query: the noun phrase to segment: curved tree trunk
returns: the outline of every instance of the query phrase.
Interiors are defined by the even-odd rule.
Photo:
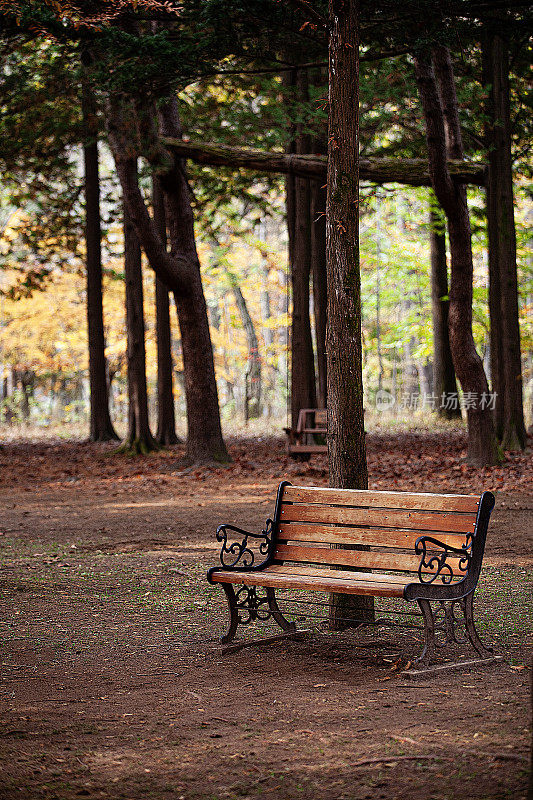
[[[124,255],[126,298],[128,389],[129,404],[128,411],[128,433],[121,450],[131,453],[146,453],[159,447],[150,432],[146,378],[145,337],[143,298],[141,249],[131,218],[125,204],[124,209]]]
[[[172,445],[179,442],[175,428],[175,415],[173,385],[173,369],[171,343],[170,307],[168,288],[155,276],[156,337],[157,341],[157,425],[156,440],[161,445]],[[154,176],[152,180],[152,197],[154,222],[158,229],[161,240],[165,247],[167,242],[166,220],[165,215],[164,200],[158,177]]]
[[[415,72],[425,119],[430,172],[434,191],[447,217],[450,242],[451,264],[449,319],[450,342],[455,370],[463,389],[468,425],[468,457],[470,462],[479,466],[497,463],[499,456],[489,398],[488,385],[481,358],[476,350],[472,330],[473,268],[470,223],[465,186],[454,184],[448,169],[446,157],[462,157],[462,144],[451,60],[447,48],[439,47],[434,50],[433,63],[428,53],[419,53],[415,59]],[[435,72],[438,76],[438,89]]]
[[[82,111],[85,140],[83,146],[84,169],[85,211],[86,274],[90,402],[90,441],[106,441],[119,439],[111,422],[106,371],[105,346],[103,315],[101,246],[100,193],[96,111],[94,98],[88,85],[84,82],[82,86]]]
[[[449,308],[449,296],[446,251],[445,222],[444,216],[440,210],[430,207],[431,286],[432,304],[433,344],[434,353],[433,364],[433,393],[435,397],[436,409],[439,416],[449,419],[462,417],[459,403],[455,373],[450,345],[448,324]]]
[[[162,146],[151,108],[141,102],[135,110],[132,103],[115,96],[108,102],[108,133],[124,197],[138,237],[150,264],[160,279],[174,295],[182,341],[184,368],[184,378],[188,426],[186,460],[192,463],[226,462],[230,460],[222,436],[211,340],[207,312],[195,242],[190,190],[181,160],[171,155]],[[139,138],[147,155],[159,175],[164,194],[166,219],[170,235],[171,251],[167,251],[149,214],[139,187],[137,176],[131,168],[131,155]],[[177,136],[181,134],[175,99],[161,107],[161,127],[167,135]]]
[[[186,456],[191,462],[206,463],[214,461],[223,463],[230,460],[222,437],[217,388],[207,310],[202,283],[194,230],[194,220],[191,202],[191,193],[182,159],[174,159],[172,170],[160,176],[164,193],[167,224],[169,230],[172,256],[187,259],[188,267],[188,282],[184,290],[174,292],[182,342],[188,427],[187,449]],[[182,135],[177,110],[177,101],[173,99],[160,108],[160,117],[162,132],[167,135]]]
[[[327,393],[329,483],[330,487],[367,489],[368,483],[363,405],[361,318],[361,291],[359,261],[359,173],[358,168],[359,136],[358,105],[359,81],[358,4],[356,0],[330,0],[328,173],[326,223],[327,249]],[[332,594],[330,598],[330,625],[335,628],[347,626],[346,619],[370,620],[374,618],[374,598]]]
[[[230,281],[235,300],[246,336],[248,349],[248,362],[245,377],[245,392],[244,415],[246,423],[250,418],[258,418],[261,413],[261,397],[262,387],[261,362],[258,339],[256,334],[255,327],[242,292],[234,276],[230,276]]]

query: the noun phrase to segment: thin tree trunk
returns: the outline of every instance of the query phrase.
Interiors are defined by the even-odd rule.
[[[157,339],[157,395],[158,399],[157,412],[157,425],[156,440],[161,445],[172,445],[179,442],[175,428],[175,415],[173,385],[173,369],[171,344],[170,308],[168,288],[155,276],[156,335]],[[155,175],[152,179],[152,197],[154,222],[157,227],[163,246],[167,247],[167,236],[164,200],[159,180]]]
[[[497,431],[505,449],[517,450],[525,448],[527,435],[524,421],[518,295],[511,144],[508,46],[498,33],[490,33],[483,43],[484,84],[489,87],[487,109],[489,121],[486,126],[489,166],[487,185],[487,204],[489,251],[489,280],[497,285],[490,287],[491,335],[491,352],[495,350],[493,380],[496,373],[497,395]],[[494,322],[494,338],[492,333]]]
[[[252,418],[260,417],[261,411],[262,379],[261,362],[258,340],[253,320],[250,314],[244,297],[235,276],[229,275],[230,282],[236,303],[246,336],[248,352],[247,367],[245,375],[245,397],[244,412],[245,422]]]
[[[381,308],[381,277],[380,273],[381,261],[381,215],[379,207],[375,216],[376,257],[376,266],[375,270],[376,282],[376,340],[378,363],[378,391],[381,391],[383,387],[384,369],[382,352],[381,331],[381,320],[380,316]],[[377,197],[378,204],[382,202],[379,193]]]
[[[31,412],[31,406],[30,401],[33,397],[34,392],[35,374],[34,370],[22,369],[18,372],[18,377],[20,382],[22,398],[21,399],[21,409],[23,421],[27,424],[29,423]]]
[[[106,441],[119,439],[111,422],[106,372],[105,343],[103,317],[101,243],[100,196],[99,167],[97,138],[98,130],[95,99],[85,80],[82,85],[82,111],[85,140],[83,145],[84,167],[86,268],[88,343],[90,399],[90,441]]]
[[[496,434],[499,440],[503,438],[504,422],[504,403],[505,399],[504,388],[503,322],[501,314],[500,297],[501,293],[499,261],[497,244],[498,240],[497,219],[497,212],[494,206],[497,200],[497,193],[487,185],[486,194],[486,208],[488,245],[488,270],[489,274],[488,297],[490,328],[489,344],[491,389],[495,397],[494,420]],[[488,182],[492,182],[489,176]]]
[[[329,117],[327,207],[326,213],[328,306],[327,313],[327,382],[329,486],[343,488],[368,488],[368,483],[363,408],[360,271],[359,266],[359,174],[358,170],[359,136],[358,107],[359,82],[358,2],[354,0],[329,0],[330,30],[329,53]],[[335,628],[347,625],[343,618],[374,619],[374,598],[332,594],[330,598],[330,624]]]
[[[430,205],[430,235],[431,269],[432,320],[433,328],[433,393],[435,397],[435,409],[440,416],[449,419],[461,417],[455,373],[450,345],[448,325],[449,303],[446,250],[445,219],[441,211]]]
[[[470,462],[479,466],[497,463],[499,457],[486,378],[482,361],[476,350],[472,330],[473,266],[469,215],[465,187],[453,183],[447,164],[447,156],[462,157],[462,147],[453,74],[449,53],[443,46],[434,50],[434,67],[427,53],[418,54],[415,60],[415,72],[425,118],[430,171],[434,191],[447,216],[450,242],[451,266],[449,319],[450,342],[455,370],[463,389],[468,423],[468,457]],[[435,77],[435,70],[438,74],[439,88]]]
[[[326,345],[327,308],[326,226],[326,206],[327,200],[326,179],[310,181],[311,199],[311,270],[313,286],[313,303],[316,345],[317,401],[318,408],[326,408],[327,400],[327,368]],[[327,127],[317,122],[316,131],[311,140],[311,147],[314,153],[324,155],[327,159]],[[315,89],[324,87],[327,83],[327,75],[323,67],[311,71],[310,78]]]
[[[271,302],[269,286],[269,269],[266,250],[262,250],[262,283],[260,297],[262,332],[264,347],[263,372],[264,372],[263,407],[263,414],[270,418],[273,413],[273,406],[274,396],[276,392],[276,374],[278,371],[278,366],[272,363],[272,356],[274,352],[274,334],[273,330],[269,325],[271,318]]]
[[[326,347],[327,301],[326,241],[326,219],[325,215],[326,201],[326,192],[321,182],[311,180],[311,257],[312,263],[313,297],[317,358],[317,404],[319,408],[326,408],[327,396],[327,370]]]
[[[292,198],[287,200],[291,218],[288,225],[290,246],[289,250],[291,269],[293,309],[292,318],[291,353],[291,405],[292,427],[296,428],[299,412],[303,408],[314,408],[316,404],[316,390],[310,314],[311,225],[310,190],[309,179],[296,177],[287,184]],[[308,99],[307,72],[299,70],[296,79],[297,99],[302,102]],[[301,125],[296,129],[295,142],[296,154],[309,153],[309,136],[301,131]]]
[[[141,248],[130,216],[126,205],[124,205],[124,257],[126,292],[127,355],[128,367],[128,388],[129,400],[128,423],[128,434],[122,449],[128,452],[145,454],[158,446],[150,433],[146,376],[145,337],[143,299]]]

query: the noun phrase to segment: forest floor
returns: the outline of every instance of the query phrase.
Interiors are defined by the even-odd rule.
[[[112,447],[56,440],[9,442],[1,447],[0,591],[1,639],[0,798],[104,798],[204,800],[275,798],[285,800],[506,798],[526,798],[529,743],[529,667],[533,642],[533,468],[530,453],[510,457],[501,467],[477,470],[465,464],[465,435],[452,429],[435,433],[375,433],[368,436],[370,488],[471,493],[491,488],[497,496],[477,598],[479,629],[506,660],[477,671],[453,672],[410,681],[396,671],[395,660],[419,653],[419,635],[396,627],[332,633],[320,627],[306,637],[223,655],[217,641],[228,622],[221,590],[206,583],[205,570],[216,562],[215,528],[223,521],[258,530],[272,512],[276,486],[285,477],[297,484],[327,484],[326,460],[321,455],[304,465],[287,460],[282,439],[229,440],[234,463],[225,469],[180,469],[181,446],[145,458],[131,459],[112,454]],[[262,636],[261,626],[246,634]]]

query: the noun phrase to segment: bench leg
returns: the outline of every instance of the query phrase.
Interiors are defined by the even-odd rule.
[[[283,630],[289,632],[296,632],[296,624],[287,620],[279,609],[275,596],[275,591],[271,588],[266,588],[266,596],[258,596],[255,586],[243,586],[235,592],[233,585],[223,583],[222,587],[226,595],[230,617],[228,631],[221,639],[221,643],[228,644],[234,639],[237,628],[239,624],[246,626],[257,620],[267,621],[271,616]]]
[[[482,643],[475,627],[473,615],[473,592],[464,598],[450,601],[436,601],[436,610],[432,608],[430,600],[424,599],[417,599],[424,621],[425,644],[420,656],[412,662],[417,666],[425,666],[429,664],[437,649],[443,649],[454,643],[461,644],[470,643],[479,656],[486,658],[493,655],[493,650]],[[463,613],[463,618],[455,615],[458,606]]]
[[[266,594],[271,615],[281,628],[286,631],[296,631],[296,623],[288,621],[281,612],[278,606],[275,596],[275,590],[272,588],[266,588]]]
[[[228,632],[220,639],[221,643],[226,644],[232,641],[235,635],[239,621],[236,603],[236,596],[232,584],[222,584],[227,599],[230,618]]]
[[[421,655],[417,658],[413,660],[413,664],[420,666],[426,665],[430,663],[431,659],[435,652],[435,624],[433,612],[429,600],[425,599],[418,599],[417,601],[422,613],[424,624],[425,643]]]
[[[466,634],[473,648],[477,651],[480,656],[489,656],[493,654],[493,648],[486,646],[481,640],[475,627],[473,613],[473,592],[466,596],[461,602],[463,609],[465,621],[465,626]]]

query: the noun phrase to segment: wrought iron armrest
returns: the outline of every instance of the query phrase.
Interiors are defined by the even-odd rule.
[[[435,538],[428,536],[420,536],[415,543],[415,553],[422,556],[418,570],[418,576],[421,583],[429,584],[433,583],[438,579],[444,584],[450,584],[454,576],[453,569],[447,561],[450,555],[459,556],[458,569],[467,573],[471,563],[473,536],[468,534],[464,545],[459,548],[446,544]],[[427,543],[435,546],[441,548],[442,553],[428,552]]]
[[[451,596],[463,596],[465,588],[464,584],[468,575],[472,559],[472,552],[473,536],[468,534],[464,545],[459,548],[450,545],[430,536],[420,536],[415,543],[415,553],[422,556],[418,569],[419,584],[410,584],[405,587],[404,594],[407,600],[416,599],[419,597],[436,598],[441,597],[445,587],[449,587],[445,593]],[[454,571],[448,560],[450,556],[455,557],[459,559],[457,566],[460,571],[464,573],[460,581],[453,582]],[[435,548],[440,548],[441,552],[435,552]]]
[[[250,532],[240,528],[227,524],[222,525],[218,527],[216,535],[217,540],[222,543],[220,555],[220,562],[223,569],[231,571],[254,571],[263,569],[271,562],[273,551],[273,521],[269,518],[266,522],[265,529],[259,534]],[[262,540],[256,552],[250,547],[249,539]],[[240,540],[233,540],[228,537],[228,532],[236,533],[241,535]],[[255,561],[258,554],[266,557],[257,565]],[[209,569],[208,580],[210,579],[210,573],[220,569],[220,567]]]

